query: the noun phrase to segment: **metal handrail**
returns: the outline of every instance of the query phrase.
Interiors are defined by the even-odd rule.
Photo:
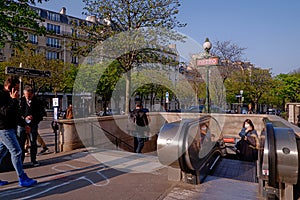
[[[117,148],[119,148],[119,144],[123,143],[126,146],[133,151],[134,149],[134,147],[123,140],[110,133],[110,132],[106,130],[97,124],[93,122],[92,121],[91,125],[96,127],[102,130],[107,134],[111,136],[115,139],[115,144]]]

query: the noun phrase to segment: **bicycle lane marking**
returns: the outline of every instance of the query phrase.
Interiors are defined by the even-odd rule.
[[[55,171],[62,172],[64,172],[62,174],[51,176],[45,178],[37,179],[39,183],[39,184],[33,187],[29,188],[17,188],[17,192],[16,190],[12,190],[5,192],[1,192],[0,196],[2,196],[2,197],[21,193],[28,192],[34,189],[41,188],[50,185],[50,183],[40,183],[50,181],[66,178],[68,174],[72,173],[73,169],[78,170],[83,169],[85,168],[80,168],[72,165],[66,164],[59,164],[61,165],[56,165],[51,168]],[[79,180],[84,180],[96,187],[102,187],[108,185],[110,182],[108,178],[103,174],[100,172],[107,167],[103,166],[105,165],[100,165],[101,169],[96,172],[95,173],[104,179],[105,183],[99,184],[96,183],[90,179],[85,176],[80,177],[63,183],[43,190],[35,194],[23,197],[20,199],[30,199],[32,198],[46,193],[57,188],[70,184]],[[67,170],[59,169],[59,167],[67,167],[71,168],[71,170]],[[4,189],[14,189],[18,186],[11,186],[13,187],[8,187]]]

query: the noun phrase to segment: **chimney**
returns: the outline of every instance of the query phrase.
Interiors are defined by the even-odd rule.
[[[62,7],[59,13],[63,15],[66,15],[66,8],[64,7]]]
[[[86,21],[93,22],[91,23],[96,23],[96,16],[92,15],[94,16],[88,16],[86,17]]]

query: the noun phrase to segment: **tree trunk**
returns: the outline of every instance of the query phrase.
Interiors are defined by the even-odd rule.
[[[131,83],[131,71],[129,70],[126,74],[126,87],[125,102],[125,114],[129,114],[130,110],[130,99],[131,93],[130,89]]]

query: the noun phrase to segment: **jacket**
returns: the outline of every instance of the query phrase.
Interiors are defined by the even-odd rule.
[[[24,97],[23,96],[20,100],[20,109],[22,120],[19,125],[24,126],[25,124],[25,120],[26,116],[32,115],[32,119],[29,125],[37,125],[43,120],[43,116],[45,116],[45,111],[40,100],[37,99],[36,96],[33,96],[32,100],[31,98],[30,108],[27,104],[26,98]]]
[[[18,117],[20,117],[19,112],[19,103],[18,99],[12,99],[10,96],[9,92],[3,89],[1,90],[0,91],[0,130],[15,129],[16,130]]]

